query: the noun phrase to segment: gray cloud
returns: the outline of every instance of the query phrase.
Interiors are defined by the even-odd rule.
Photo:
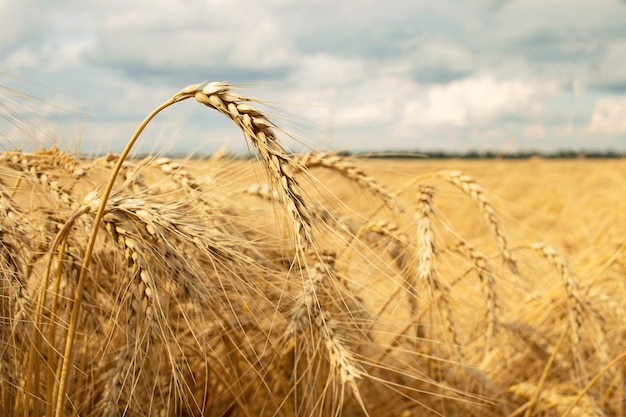
[[[526,35],[516,43],[516,50],[523,55],[525,59],[532,63],[550,63],[559,65],[568,64],[590,65],[600,60],[605,53],[602,47],[596,42],[589,39],[585,39],[574,34],[558,34],[555,29],[545,28],[541,28]]]
[[[444,67],[428,66],[423,66],[414,70],[412,74],[414,80],[423,84],[446,84],[452,81],[462,79],[468,77],[472,73],[469,71],[465,71],[449,69]]]
[[[283,67],[260,69],[251,67],[214,64],[181,66],[162,64],[152,64],[139,61],[135,62],[121,62],[111,61],[101,62],[96,59],[86,58],[91,64],[110,68],[130,79],[152,85],[170,86],[175,88],[186,82],[199,81],[210,79],[238,83],[260,83],[284,79],[292,72],[293,68]]]

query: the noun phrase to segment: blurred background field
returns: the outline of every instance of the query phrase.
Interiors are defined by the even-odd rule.
[[[601,245],[608,251],[626,241],[626,159],[587,159],[583,158],[555,159],[532,157],[528,159],[415,159],[357,158],[357,164],[366,173],[391,190],[395,191],[406,186],[415,177],[443,170],[458,170],[474,178],[483,188],[504,222],[506,231],[517,241],[524,242],[539,240],[552,244],[568,256],[588,256]],[[371,197],[368,193],[356,192],[353,184],[330,171],[317,167],[315,174],[340,200],[361,210],[371,206]],[[224,172],[233,180],[237,175],[243,184],[254,181],[261,172],[247,161],[232,161],[233,167],[224,164]],[[461,223],[468,207],[461,205],[452,190],[447,192],[437,204],[449,204],[440,210],[448,215],[461,217]],[[202,161],[191,161],[187,164],[199,173],[202,173]],[[415,188],[409,188],[402,193],[411,200]],[[476,222],[468,215],[465,226],[469,227]]]

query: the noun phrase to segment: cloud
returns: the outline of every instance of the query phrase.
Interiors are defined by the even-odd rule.
[[[411,54],[409,59],[412,64],[411,75],[414,80],[422,84],[444,84],[453,81],[469,77],[475,69],[475,58],[470,50],[457,42],[454,42],[444,37],[440,36],[423,40],[415,51]]]
[[[424,99],[412,100],[407,103],[404,109],[405,123],[413,125],[446,125],[458,127],[488,124],[508,116],[517,116],[521,118],[531,118],[540,111],[550,97],[556,93],[556,86],[549,84],[527,82],[520,80],[499,80],[489,77],[463,79],[446,84],[428,87]]]
[[[623,68],[626,68],[626,40],[620,40],[606,43],[606,52],[602,60],[593,65],[590,72],[590,84],[594,87],[603,91],[613,93],[626,93],[626,73]]]
[[[151,3],[110,16],[98,28],[98,41],[85,54],[85,58],[93,65],[106,66],[120,71],[134,79],[146,78],[170,81],[185,76],[196,78],[200,74],[209,75],[221,79],[255,81],[284,77],[293,66],[294,59],[297,55],[288,37],[284,36],[280,24],[270,11],[256,3],[246,4],[247,13],[241,14],[238,7],[221,2],[197,3],[197,10],[190,10],[187,4],[170,2],[155,6]]]
[[[39,0],[26,0],[15,3],[0,2],[0,27],[2,27],[0,47],[0,54],[3,58],[3,64],[14,71],[36,70],[49,73],[55,70],[75,65],[80,61],[79,55],[94,41],[94,27],[98,13],[97,7],[90,8],[85,3],[75,0],[61,0],[55,3],[43,2]]]
[[[246,83],[245,93],[283,103],[300,104],[287,110],[306,119],[340,148],[440,146],[473,148],[513,139],[518,146],[582,146],[584,135],[623,147],[601,132],[619,131],[619,104],[626,93],[626,34],[626,8],[623,2],[570,0],[471,0],[464,2],[449,0],[395,1],[385,7],[373,0],[358,2],[271,0],[263,3],[240,0],[191,0],[184,2],[60,0],[53,3],[40,0],[26,0],[12,3],[0,2],[0,58],[7,71],[67,92],[64,102],[95,114],[88,123],[98,124],[94,134],[127,138],[131,124],[183,85],[207,79]],[[184,105],[159,119],[185,128],[188,142],[208,133],[204,117]],[[34,89],[31,93],[55,100],[58,94]]]
[[[589,127],[589,132],[597,134],[615,135],[626,134],[626,97],[609,96],[598,99],[593,110]]]
[[[563,30],[559,31],[553,27],[540,27],[524,35],[517,41],[515,50],[519,52],[530,64],[541,65],[547,63],[556,64],[560,67],[571,65],[573,64],[578,65],[589,66],[601,59],[603,52],[602,46],[588,35],[569,30]]]

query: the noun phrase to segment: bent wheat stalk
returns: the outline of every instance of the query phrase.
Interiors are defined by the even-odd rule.
[[[199,85],[195,85],[186,88],[176,95],[155,109],[140,125],[118,159],[103,192],[86,248],[75,293],[64,352],[56,404],[55,417],[61,417],[63,413],[64,402],[68,379],[72,361],[73,349],[86,280],[97,236],[106,206],[106,202],[111,193],[118,174],[125,160],[132,149],[139,136],[151,120],[159,113],[166,108],[175,103],[190,97],[187,90],[193,87],[192,91],[199,87]]]
[[[185,87],[150,113],[137,129],[117,160],[102,194],[97,203],[98,207],[89,237],[81,267],[73,303],[66,340],[56,402],[55,417],[62,417],[69,375],[72,367],[72,356],[87,276],[96,240],[114,184],[123,164],[143,130],[157,114],[173,104],[192,98],[203,104],[216,110],[230,118],[243,132],[245,136],[259,152],[269,177],[284,195],[283,201],[287,206],[294,222],[294,235],[297,248],[307,247],[313,243],[312,218],[304,201],[303,194],[292,172],[292,162],[288,157],[272,130],[274,126],[260,111],[246,103],[253,100],[231,92],[231,85],[225,83],[217,82],[207,84],[203,82]]]

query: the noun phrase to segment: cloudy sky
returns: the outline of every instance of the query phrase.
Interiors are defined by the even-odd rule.
[[[293,150],[305,148],[368,151],[400,150],[501,151],[574,149],[626,151],[626,0],[375,0],[270,0],[266,1],[216,0],[163,1],[153,0],[56,0],[0,0],[0,148],[19,146],[24,140],[43,143],[51,135],[61,144],[79,144],[84,152],[119,152],[145,114],[186,85],[204,80],[240,83],[245,94],[278,103],[270,110],[279,124],[292,132],[296,139],[285,139]],[[202,106],[190,101],[166,110],[141,140],[142,149],[209,152],[224,145],[234,151],[246,148],[234,126]]]

